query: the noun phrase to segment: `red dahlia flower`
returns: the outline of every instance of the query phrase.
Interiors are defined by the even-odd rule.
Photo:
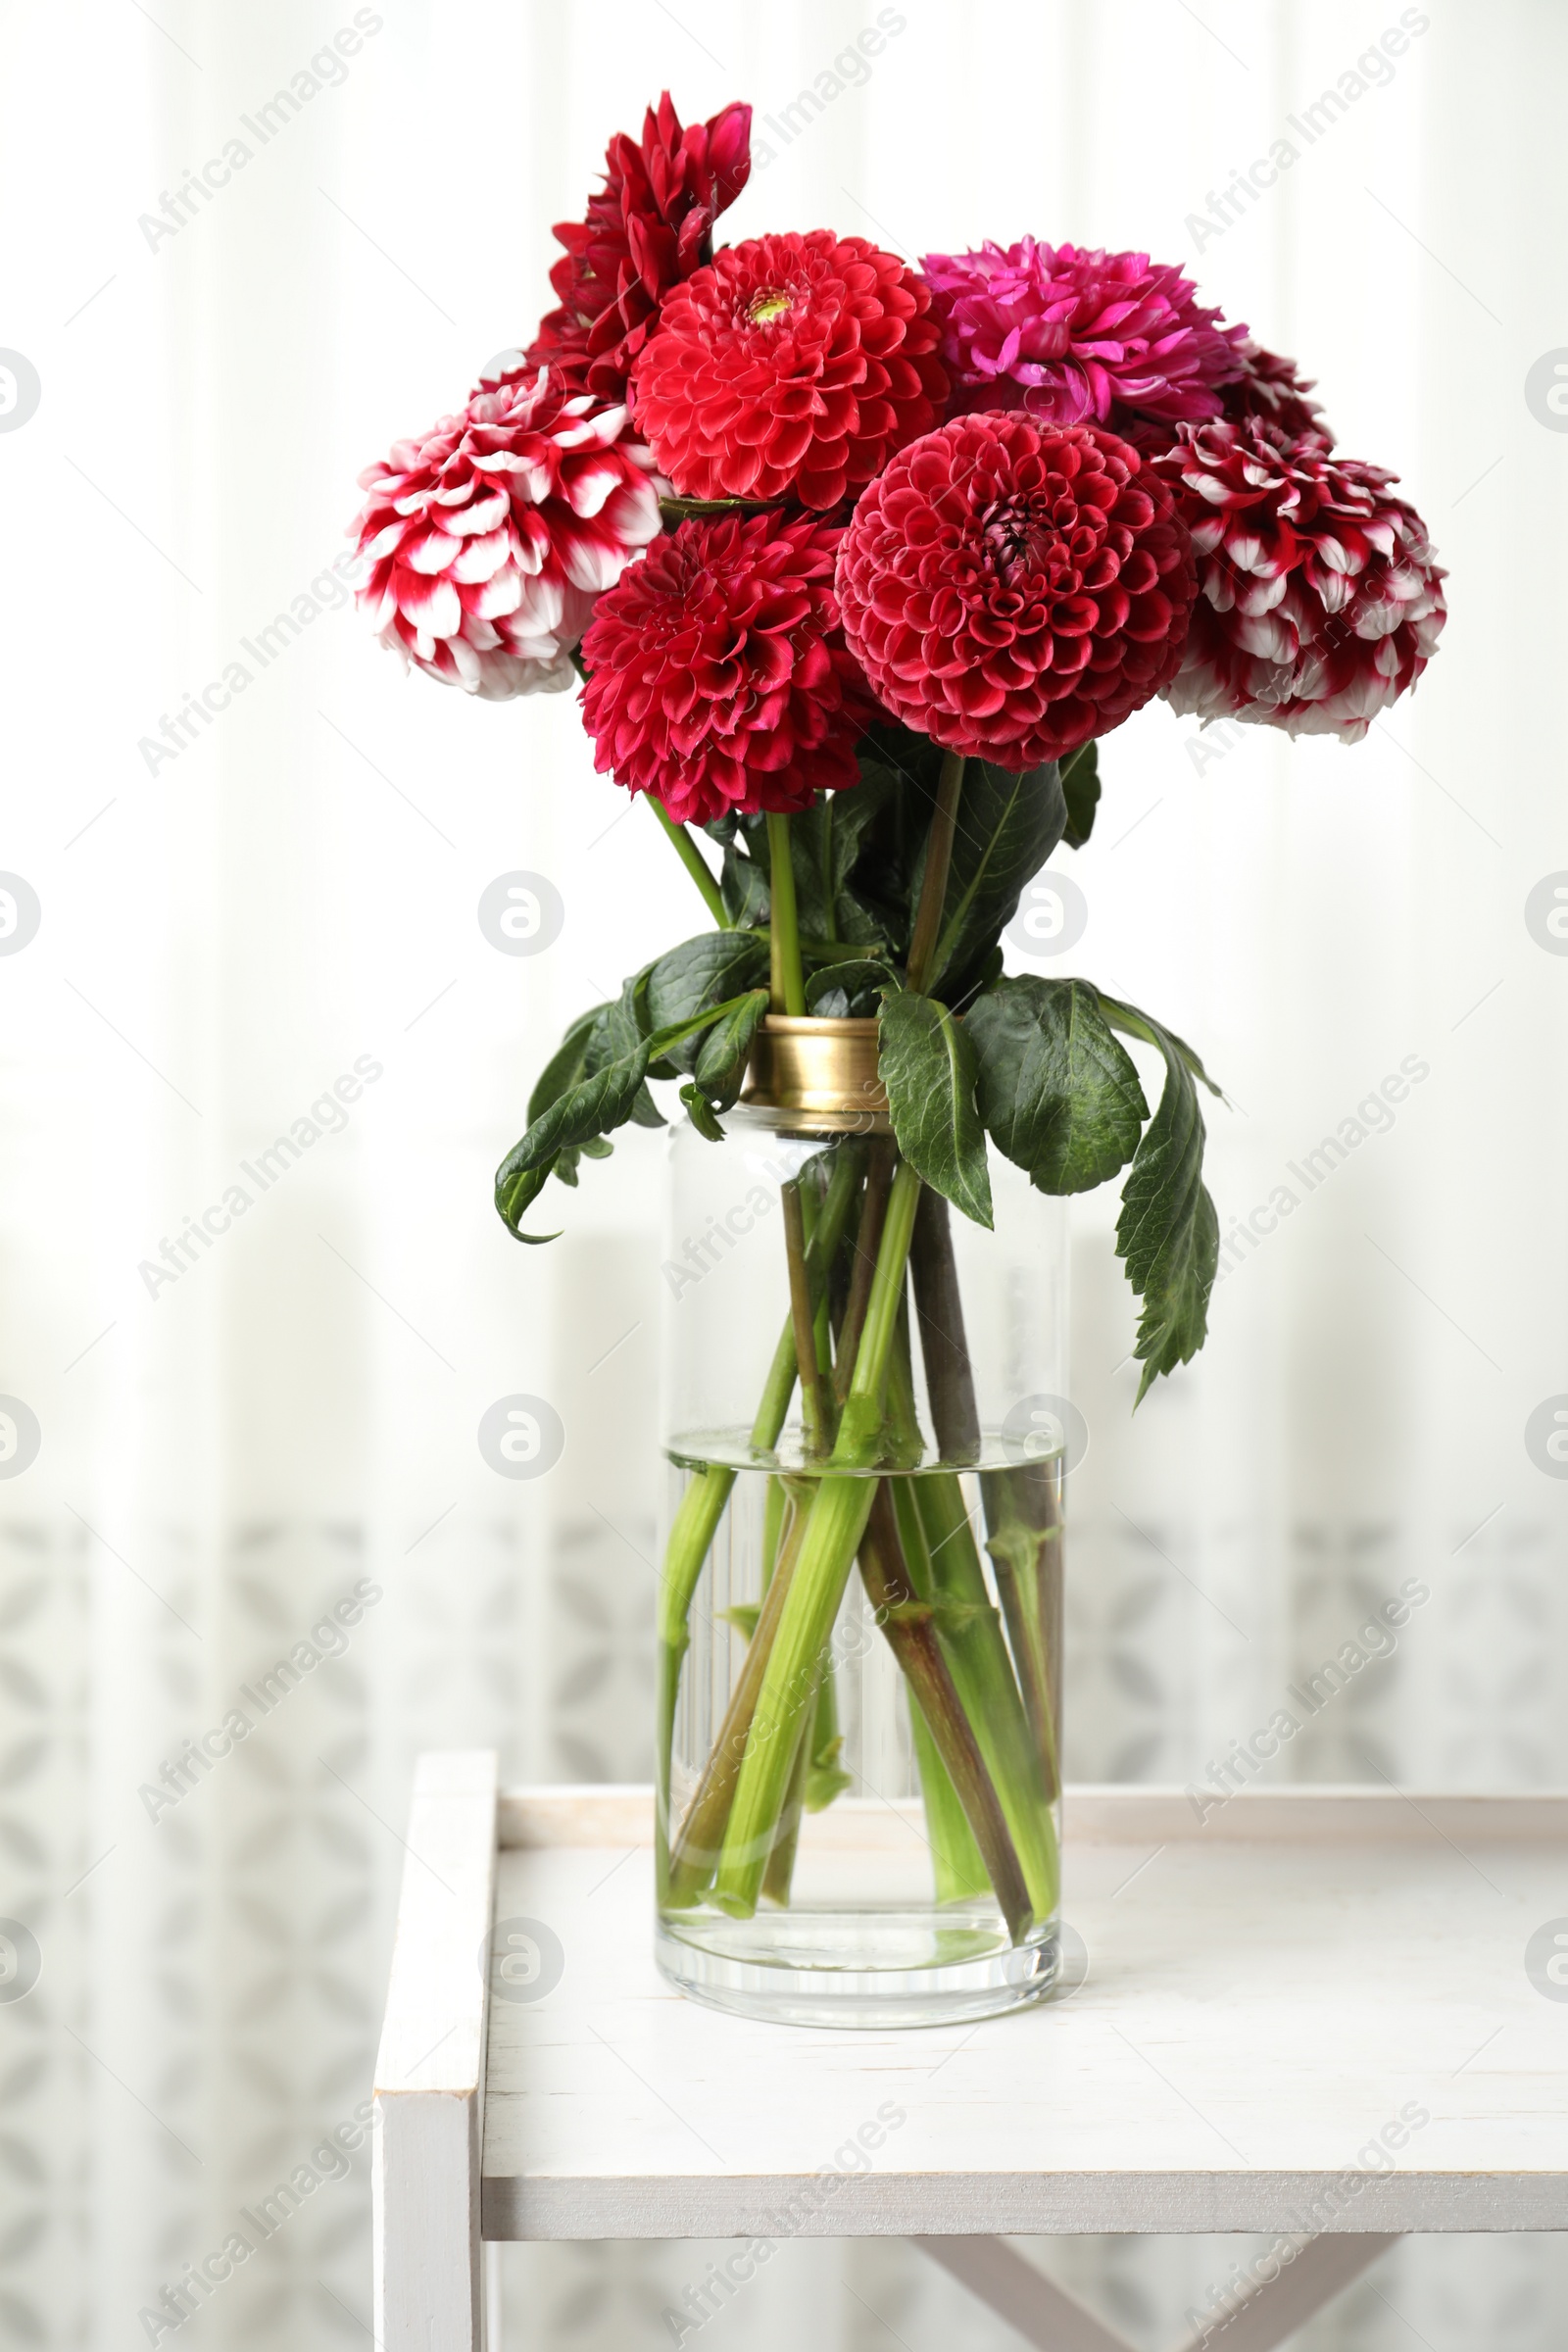
[[[1239,376],[1245,326],[1220,327],[1221,313],[1196,305],[1193,284],[1174,267],[1153,265],[1146,254],[1050,246],[1027,236],[1004,250],[991,242],[965,254],[926,256],[923,266],[943,325],[942,355],[957,386],[953,409],[1020,409],[1041,424],[1111,418],[1113,402],[1140,415],[1177,420],[1220,414],[1219,386]]]
[[[1126,442],[1099,426],[1041,427],[1015,415],[978,412],[953,421],[903,451],[863,495],[844,535],[837,573],[845,635],[881,701],[905,722],[950,748],[1017,771],[1062,755],[1122,722],[1174,676],[1196,588],[1192,552],[1166,488]]]
[[[1239,348],[1243,373],[1221,391],[1222,413],[1229,420],[1240,422],[1254,416],[1294,436],[1317,433],[1328,447],[1333,445],[1333,436],[1326,425],[1320,404],[1307,397],[1314,388],[1314,379],[1301,379],[1295,360],[1278,356],[1249,337]]]
[[[545,317],[526,357],[532,366],[550,364],[575,391],[588,390],[609,401],[623,400],[630,367],[655,321],[663,293],[709,260],[712,223],[744,188],[749,175],[751,107],[734,103],[705,123],[683,128],[666,91],[657,111],[647,112],[641,143],[617,133],[607,150],[605,189],[589,199],[585,222],[557,224],[554,234],[566,250],[550,274],[562,306]]]
[[[947,392],[947,378],[935,355],[937,331],[925,286],[899,260],[863,239],[819,231],[760,237],[722,251],[665,299],[657,334],[646,344],[633,372],[635,421],[680,495],[774,500],[790,492],[807,507],[827,511],[874,477],[892,453],[937,422]]]
[[[774,514],[684,521],[601,600],[582,649],[590,674],[582,699],[586,726],[596,740],[596,767],[634,792],[653,793],[675,821],[707,823],[727,814],[805,809],[815,792],[857,783],[855,745],[875,711],[839,630],[832,570],[841,531],[810,518]]]
[[[1292,733],[1334,733],[1347,743],[1361,739],[1373,717],[1414,682],[1430,659],[1446,616],[1442,580],[1420,515],[1387,487],[1396,477],[1380,467],[1335,457],[1321,435],[1292,436],[1255,419],[1188,427],[1154,466],[1172,485],[1198,556],[1200,589],[1181,669],[1166,694],[1177,711],[1277,725]]]
[[[431,674],[490,700],[571,684],[570,653],[587,623],[597,594],[616,581],[636,553],[661,530],[661,518],[647,451],[624,437],[625,407],[601,409],[587,396],[566,397],[555,376],[543,370],[534,378],[508,377],[419,437],[397,442],[389,457],[359,476],[369,497],[355,524],[364,573],[357,600],[386,644]]]

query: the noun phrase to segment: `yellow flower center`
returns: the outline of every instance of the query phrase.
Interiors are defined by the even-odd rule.
[[[792,296],[782,289],[768,289],[758,294],[750,305],[748,316],[752,323],[768,324],[788,312],[792,306]]]

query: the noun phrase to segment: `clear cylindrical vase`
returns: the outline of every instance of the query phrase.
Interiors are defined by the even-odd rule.
[[[772,2022],[875,2027],[977,2019],[1042,1997],[1058,1958],[1063,1490],[1072,1410],[1065,1402],[1066,1239],[1064,1206],[993,1158],[993,1230],[968,1220],[903,1168],[875,1077],[875,1022],[768,1021],[752,1099],[725,1115],[717,1143],[686,1124],[675,1129],[665,1259],[667,1519],[659,1609],[658,1962],[695,1999]]]

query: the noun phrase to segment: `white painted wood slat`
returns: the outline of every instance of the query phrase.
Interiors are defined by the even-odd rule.
[[[653,1966],[647,1791],[545,1791],[503,1804],[502,1909],[547,1927],[562,1949],[560,1979],[536,1997],[498,2004],[492,2020],[483,2196],[486,2235],[536,2238],[771,2234],[778,2214],[889,2101],[903,2116],[867,2164],[852,2159],[793,2228],[810,2235],[1267,2231],[1343,2234],[1568,2228],[1568,2048],[1562,2007],[1544,1997],[1524,1967],[1531,1935],[1568,1909],[1568,1800],[1420,1796],[1409,1802],[1379,1791],[1239,1796],[1221,1817],[1252,1837],[1200,1827],[1181,1790],[1069,1791],[1065,1913],[1090,1952],[1088,1979],[1070,1999],[964,2029],[869,2033],[775,2028],[713,2014],[674,1994]],[[858,1863],[868,1890],[898,1861],[899,1821],[867,1835]]]
[[[410,1817],[395,1946],[375,2077],[376,2134],[373,2174],[374,2331],[378,2352],[479,2352],[483,2333],[479,2212],[488,1994],[487,1959],[495,1877],[497,1760],[493,1750],[424,1754],[419,1760]]]

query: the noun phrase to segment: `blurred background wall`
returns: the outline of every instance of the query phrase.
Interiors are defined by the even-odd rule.
[[[1156,704],[1108,742],[1097,837],[1067,868],[1088,913],[1071,962],[1195,1040],[1232,1099],[1211,1117],[1210,1182],[1228,1227],[1396,1071],[1422,1068],[1406,1099],[1220,1283],[1206,1353],[1130,1418],[1132,1304],[1108,1248],[1113,1197],[1075,1203],[1072,1392],[1092,1434],[1073,1491],[1070,1765],[1079,1778],[1188,1780],[1411,1576],[1432,1599],[1276,1768],[1302,1777],[1506,1788],[1563,1783],[1568,1756],[1563,1473],[1530,1417],[1566,1391],[1564,949],[1541,914],[1568,858],[1560,717],[1568,465],[1561,114],[1568,20],[1547,2],[1027,0],[632,4],[69,0],[6,9],[4,88],[0,623],[9,674],[0,859],[18,920],[0,940],[0,1388],[21,1436],[0,1483],[0,1909],[37,1936],[41,1981],[0,2014],[0,2328],[15,2344],[124,2351],[144,2307],[367,2094],[412,1758],[421,1745],[495,1742],[508,1778],[640,1779],[647,1771],[662,1140],[634,1131],[568,1200],[551,1250],[518,1250],[491,1213],[488,1181],[561,1027],[698,914],[649,816],[595,774],[571,697],[496,708],[402,675],[348,610],[336,564],[363,465],[444,411],[547,307],[552,221],[578,216],[609,137],[667,85],[688,119],[742,95],[758,105],[758,169],[721,233],[832,223],[914,256],[1021,233],[1152,250],[1316,376],[1344,450],[1396,467],[1450,567],[1448,634],[1423,685],[1355,750],[1177,720]],[[1313,2328],[1314,2345],[1544,2348],[1559,2338],[1562,2266],[1551,2240],[1414,2242]],[[795,2245],[715,2328],[737,2352],[811,2339],[868,2352],[1011,2340],[904,2245]],[[180,2332],[205,2346],[352,2347],[369,2328],[364,2157]],[[509,2251],[504,2289],[532,2343],[583,2352],[665,2342],[661,2313],[698,2250],[630,2245]],[[137,1790],[343,1595],[369,1587],[359,1624],[243,1746],[154,1821]],[[1037,2249],[1144,2341],[1226,2272],[1237,2247],[1148,2243]],[[500,1479],[475,1443],[485,1407],[519,1391],[554,1404],[566,1446],[548,1477]],[[560,892],[560,937],[529,958],[497,953],[475,914],[488,883],[522,868]],[[321,1131],[263,1191],[239,1171],[301,1119]],[[302,74],[321,86],[259,127],[257,113]]]

